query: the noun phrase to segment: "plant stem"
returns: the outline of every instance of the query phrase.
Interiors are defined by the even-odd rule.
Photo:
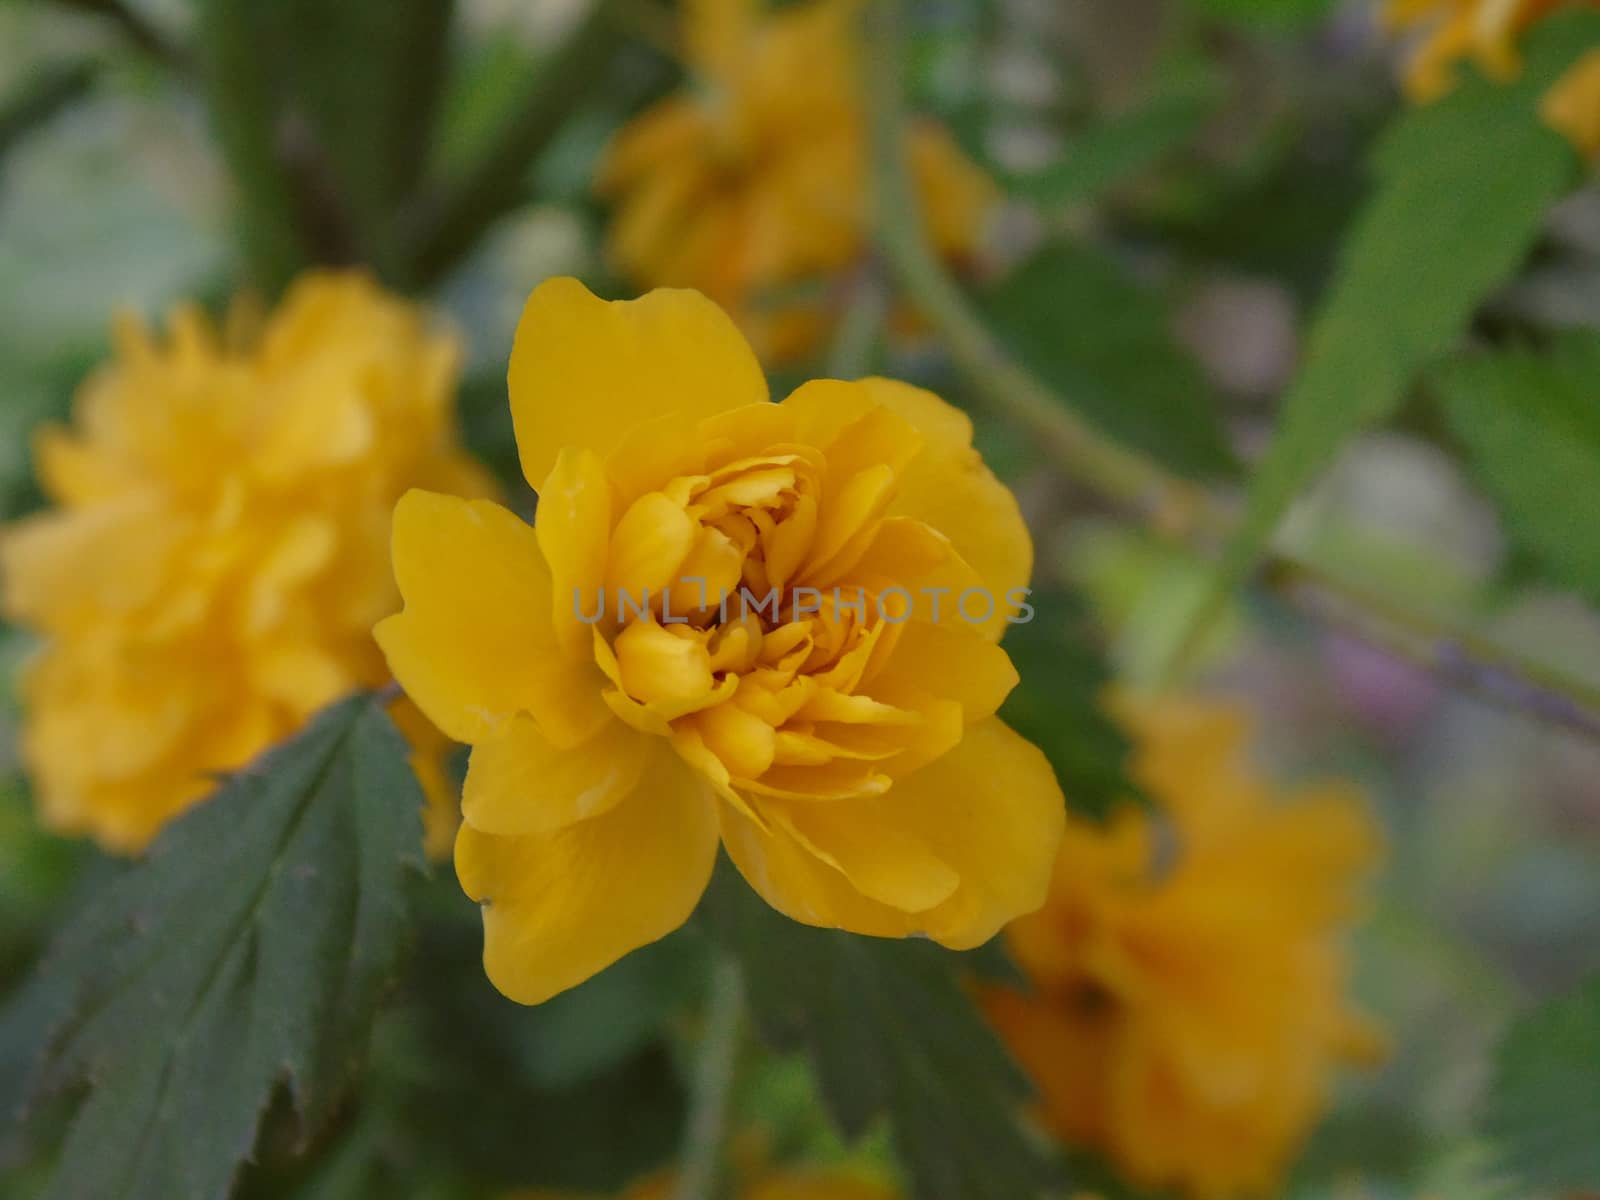
[[[1032,375],[1012,362],[945,270],[928,243],[906,155],[906,118],[900,64],[900,0],[876,0],[865,7],[869,46],[865,84],[870,113],[872,178],[877,238],[906,298],[938,329],[948,351],[989,406],[1038,440],[1077,480],[1119,506],[1145,515],[1208,510],[1203,492],[1103,436],[1081,420]]]
[[[720,951],[713,963],[709,983],[702,1038],[677,1180],[672,1191],[672,1200],[711,1200],[716,1194],[726,1130],[729,1095],[733,1081],[742,1026],[744,1003],[744,984],[741,966],[731,955]]]
[[[1157,464],[1106,439],[1076,417],[1065,400],[1009,358],[936,257],[927,241],[905,153],[906,114],[901,69],[901,0],[876,0],[865,8],[867,43],[865,87],[870,109],[872,180],[876,205],[878,243],[905,296],[929,320],[982,403],[1029,434],[1071,479],[1119,507],[1152,519],[1163,531],[1214,541],[1225,536],[1235,521],[1229,508],[1216,497],[1171,475]],[[1260,580],[1320,621],[1341,626],[1381,650],[1417,664],[1451,686],[1470,690],[1500,704],[1594,738],[1600,738],[1600,688],[1528,660],[1488,639],[1462,631],[1442,628],[1435,619],[1343,582],[1280,553],[1269,553]]]
[[[1491,640],[1468,631],[1443,627],[1438,622],[1337,577],[1318,567],[1280,554],[1269,561],[1262,582],[1326,625],[1338,628],[1379,650],[1418,666],[1449,686],[1470,691],[1503,708],[1536,717],[1592,738],[1600,739],[1600,688],[1524,658]]]
[[[606,79],[605,67],[624,40],[618,0],[598,0],[562,48],[547,62],[522,102],[495,133],[477,161],[459,177],[425,192],[404,223],[405,241],[409,243],[412,282],[423,287],[443,276],[476,241],[485,228],[521,202],[529,165],[560,133],[576,101]]]

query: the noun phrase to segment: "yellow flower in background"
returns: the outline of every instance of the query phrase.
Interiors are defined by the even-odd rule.
[[[541,496],[534,528],[495,504],[411,491],[394,511],[394,564],[406,608],[376,629],[397,680],[440,730],[472,746],[454,860],[465,891],[483,903],[486,972],[503,993],[526,1004],[545,1000],[685,922],[709,880],[720,840],[749,883],[773,906],[801,922],[885,936],[928,935],[951,947],[973,947],[1043,900],[1064,817],[1061,793],[1043,756],[992,715],[1017,678],[998,640],[1024,600],[1033,550],[1014,498],[980,461],[965,416],[928,392],[887,380],[813,382],[773,405],[757,360],[728,317],[697,292],[660,290],[632,302],[603,303],[573,279],[554,279],[530,296],[517,333],[508,380],[522,468]]]
[[[1414,31],[1418,41],[1410,59],[1405,81],[1409,94],[1419,102],[1434,99],[1450,90],[1456,82],[1456,69],[1462,60],[1471,59],[1490,77],[1509,78],[1517,72],[1521,62],[1516,43],[1521,34],[1537,20],[1573,0],[1388,0],[1385,13],[1389,26],[1398,31]]]
[[[37,631],[45,645],[22,680],[28,720],[21,739],[44,823],[61,832],[90,834],[109,850],[136,852],[169,820],[211,789],[216,773],[240,766],[338,695],[388,678],[370,626],[398,605],[388,558],[388,520],[397,495],[413,484],[484,495],[491,484],[456,445],[452,397],[459,356],[456,339],[430,329],[421,310],[387,295],[361,275],[315,274],[300,280],[271,318],[262,320],[241,303],[220,330],[192,306],[176,309],[164,340],[127,318],[116,326],[116,356],[81,387],[70,427],[45,427],[35,442],[37,474],[53,507],[8,527],[0,540],[6,616]],[[423,774],[442,780],[443,739],[400,704]],[[432,841],[448,843],[452,797],[433,788]]]
[[[609,256],[622,272],[644,286],[688,286],[704,292],[733,315],[764,359],[784,359],[814,347],[828,326],[828,303],[816,288],[861,261],[871,218],[860,53],[855,31],[860,0],[809,0],[769,12],[762,0],[689,0],[685,22],[685,52],[694,87],[657,103],[623,129],[609,150],[598,184],[618,205],[608,239]],[[942,128],[926,120],[913,126],[907,148],[931,240],[939,252],[956,261],[971,256],[998,192]]]
[[[1331,1069],[1341,1060],[1379,1055],[1378,1037],[1346,1005],[1343,930],[1357,913],[1359,881],[1378,854],[1378,835],[1359,793],[1342,784],[1310,787],[1281,799],[1246,759],[1247,718],[1232,708],[1205,701],[1121,703],[1122,715],[1136,738],[1131,775],[1153,799],[1158,817],[1127,808],[1104,827],[1070,822],[1046,906],[1008,929],[1008,944],[1035,989],[1031,996],[1001,987],[985,991],[985,1009],[1038,1086],[1047,1119],[1063,1140],[1104,1153],[1135,1183],[1208,1200],[1273,1193],[1286,1166],[1326,1104]]]

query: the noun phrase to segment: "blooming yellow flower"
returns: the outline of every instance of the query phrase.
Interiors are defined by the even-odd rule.
[[[81,388],[71,427],[46,427],[35,443],[38,476],[54,507],[9,527],[0,542],[5,614],[39,632],[45,644],[22,681],[28,717],[22,741],[45,823],[61,831],[90,833],[109,849],[132,852],[212,787],[214,774],[242,764],[341,693],[388,678],[370,626],[398,605],[387,555],[389,514],[397,496],[413,483],[483,495],[489,482],[455,445],[452,390],[459,356],[455,339],[429,329],[422,313],[355,274],[303,278],[272,317],[261,322],[241,304],[224,330],[190,306],[174,311],[165,341],[128,319],[116,326],[116,358]],[[444,743],[402,709],[426,774]],[[434,840],[449,839],[449,794],[435,791]]]
[[[769,13],[761,0],[689,0],[685,51],[695,87],[659,102],[623,129],[609,150],[598,185],[618,203],[607,249],[618,268],[644,286],[689,286],[704,292],[732,314],[764,357],[779,359],[807,351],[827,328],[827,305],[821,297],[797,298],[793,293],[837,275],[860,261],[866,246],[870,205],[860,51],[853,27],[860,0],[808,0]],[[912,127],[907,149],[931,239],[940,253],[957,260],[971,256],[997,192],[942,128],[926,120]]]
[[[1341,784],[1307,788],[1283,804],[1243,756],[1247,722],[1236,710],[1199,701],[1170,701],[1122,705],[1137,740],[1131,772],[1156,803],[1159,819],[1128,809],[1106,827],[1070,823],[1046,906],[1008,929],[1009,946],[1035,987],[1032,996],[997,987],[983,995],[989,1016],[1038,1085],[1047,1118],[1064,1140],[1105,1153],[1139,1186],[1177,1189],[1202,1200],[1269,1192],[1323,1106],[1330,1067],[1341,1058],[1377,1054],[1376,1038],[1345,1005],[1341,930],[1354,914],[1356,880],[1377,854],[1377,837],[1359,795]]]
[[[728,317],[697,292],[660,290],[632,302],[603,303],[572,279],[551,279],[531,294],[517,333],[508,380],[522,468],[540,493],[535,527],[494,504],[410,491],[394,511],[394,564],[406,608],[376,629],[397,680],[443,732],[472,746],[454,861],[466,892],[483,903],[486,971],[506,996],[536,1004],[679,926],[698,902],[722,842],[749,883],[778,910],[806,923],[892,937],[923,933],[953,947],[975,946],[1042,901],[1064,817],[1061,793],[1043,756],[992,715],[1017,678],[998,640],[1024,598],[1033,548],[1014,499],[973,451],[968,419],[928,392],[887,380],[811,382],[773,405],[757,360]]]

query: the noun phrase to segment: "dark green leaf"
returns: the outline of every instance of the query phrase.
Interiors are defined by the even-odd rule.
[[[239,1164],[251,1152],[261,1115],[280,1088],[285,1088],[302,1138],[323,1123],[356,1070],[375,1003],[394,972],[406,922],[404,875],[419,860],[421,795],[406,763],[407,746],[375,699],[359,696],[328,708],[301,734],[234,775],[212,797],[166,829],[145,860],[112,881],[70,920],[32,981],[0,1020],[25,1024],[42,1011],[52,1017],[35,1080],[36,1096],[89,1086],[74,1116],[48,1197],[63,1200],[210,1200],[225,1197]]]
[[[1513,537],[1559,581],[1600,604],[1600,526],[1575,498],[1600,496],[1600,333],[1567,334],[1546,352],[1516,350],[1473,356],[1450,364],[1433,377],[1452,430],[1468,451],[1485,485],[1500,503]]]
[[[1210,390],[1197,364],[1173,341],[1168,308],[1154,293],[1135,283],[1117,263],[1086,248],[1059,241],[1047,247],[980,298],[992,326],[1021,361],[1108,435],[1157,457],[1179,472],[1199,477],[1229,474],[1234,466]]]
[[[1515,1022],[1497,1049],[1495,1076],[1488,1092],[1485,1129],[1493,1146],[1494,1166],[1516,1185],[1518,1194],[1584,1192],[1600,1189],[1600,976],[1568,995],[1547,1003]]]
[[[1550,80],[1600,36],[1600,14],[1572,13],[1546,21],[1528,37],[1528,64],[1517,84],[1498,85],[1474,76],[1443,100],[1405,113],[1381,140],[1375,155],[1376,186],[1344,249],[1333,286],[1310,334],[1306,361],[1284,402],[1276,437],[1252,484],[1245,519],[1222,555],[1213,597],[1241,583],[1289,506],[1353,434],[1394,414],[1416,374],[1460,339],[1479,304],[1517,268],[1534,242],[1549,207],[1573,182],[1577,159],[1571,146],[1539,121],[1537,101]]]
[[[1010,726],[1039,747],[1052,764],[1072,812],[1095,819],[1102,819],[1114,806],[1139,795],[1124,775],[1124,764],[1129,748],[1126,737],[1100,705],[1111,677],[1090,629],[1088,617],[1075,595],[1061,591],[1041,590],[1029,597],[1035,611],[1033,620],[1010,627],[1004,643],[1022,678],[999,713]]]
[[[800,925],[778,914],[756,896],[726,861],[721,864],[703,911],[715,934],[744,965],[752,1013],[760,1031],[777,1049],[802,1048],[811,1059],[826,1104],[846,1137],[857,1138],[876,1122],[887,1118],[897,1153],[913,1177],[920,1200],[1020,1200],[1039,1195],[1051,1178],[1053,1164],[1018,1122],[1028,1085],[977,1011],[965,989],[966,961],[926,941],[876,939]]]

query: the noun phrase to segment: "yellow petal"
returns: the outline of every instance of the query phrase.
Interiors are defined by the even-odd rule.
[[[1541,100],[1540,117],[1547,125],[1566,136],[1583,155],[1592,156],[1600,152],[1600,49],[1588,51],[1552,85]]]
[[[536,1004],[586,980],[629,952],[675,931],[689,916],[709,881],[718,845],[715,809],[705,785],[664,746],[647,765],[637,789],[608,812],[549,834],[499,838],[464,825],[456,843],[455,864],[464,891],[483,905],[486,973],[500,991],[519,1003]]]
[[[885,795],[858,803],[858,820],[914,834],[960,875],[960,886],[950,898],[921,917],[925,933],[952,949],[967,949],[985,942],[1009,921],[1039,908],[1046,898],[1053,865],[1065,825],[1065,802],[1051,767],[1038,750],[994,717],[970,726],[957,747],[916,773],[898,780]]]
[[[601,301],[573,278],[555,278],[540,285],[527,300],[516,335],[507,381],[524,476],[537,488],[554,465],[558,451],[568,446],[592,449],[603,457],[619,445],[630,428],[652,417],[676,413],[687,423],[767,398],[765,379],[752,351],[728,317],[709,300],[695,292],[663,289],[626,303]]]
[[[860,381],[874,400],[899,414],[924,436],[924,449],[902,472],[899,496],[891,512],[920,519],[949,538],[960,558],[976,571],[1002,614],[1008,603],[1008,594],[1029,584],[1033,557],[1032,540],[1014,496],[990,471],[972,445],[971,420],[933,393],[896,381],[874,378]],[[996,638],[1004,631],[1003,616],[987,627]]]
[[[807,849],[785,828],[776,825],[763,829],[732,804],[720,805],[723,844],[743,877],[768,904],[791,919],[822,928],[837,928],[860,934],[887,937],[904,937],[916,931],[916,918],[905,911],[867,897],[838,870]]]
[[[462,802],[463,818],[480,832],[504,836],[548,833],[608,811],[637,785],[650,745],[637,731],[617,721],[608,722],[594,737],[566,750],[553,745],[529,717],[518,715],[494,738],[473,748],[464,784]]]
[[[541,491],[535,518],[537,540],[550,570],[552,581],[552,621],[558,637],[569,650],[587,649],[591,636],[587,618],[610,607],[604,589],[611,520],[610,489],[600,459],[590,451],[563,450]]]
[[[1020,680],[1006,652],[976,629],[962,622],[958,619],[937,624],[919,621],[904,624],[892,655],[877,677],[865,681],[865,690],[876,695],[881,690],[894,694],[905,688],[958,700],[968,723],[991,716]]]
[[[376,626],[374,633],[398,682],[435,725],[455,740],[471,744],[489,740],[516,712],[530,712],[552,739],[568,744],[589,734],[609,714],[598,698],[604,679],[590,661],[565,658],[556,647],[551,622],[551,580],[533,529],[499,505],[411,490],[395,506],[392,562],[406,608]]]
[[[863,896],[909,913],[921,913],[949,898],[961,882],[958,873],[933,853],[923,839],[898,829],[886,828],[856,820],[850,805],[803,803],[765,805],[763,810],[775,824],[784,827],[805,849],[841,873]]]

